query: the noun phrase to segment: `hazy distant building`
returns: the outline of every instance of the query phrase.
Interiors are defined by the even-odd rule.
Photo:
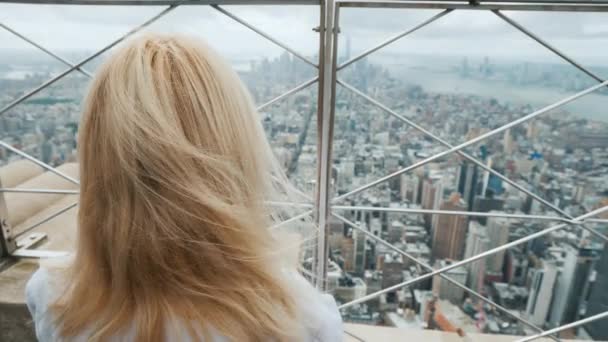
[[[50,141],[46,140],[41,144],[41,158],[44,163],[50,164],[52,160],[54,147],[52,143]]]
[[[486,228],[476,221],[470,221],[468,231],[464,257],[465,259],[484,252],[489,249],[490,243],[486,232]],[[467,285],[475,290],[479,291],[483,288],[484,276],[486,268],[486,258],[481,259],[467,264],[466,266],[468,273]]]
[[[582,148],[586,149],[597,148],[603,148],[608,146],[608,132],[604,131],[595,131],[587,129],[582,130],[578,129],[567,133],[565,137],[566,146],[572,148]]]
[[[510,129],[506,129],[504,133],[503,140],[503,152],[508,155],[509,155],[513,154],[514,150],[514,143],[512,134]]]
[[[465,242],[468,225],[468,219],[466,216],[454,215],[439,215],[436,224],[433,228],[432,250],[434,259],[446,259],[461,260],[464,251]],[[453,193],[450,198],[441,205],[441,210],[454,211],[466,211],[465,204],[458,193]]]
[[[545,261],[540,269],[538,268],[531,270],[531,282],[526,310],[526,314],[531,322],[539,326],[543,326],[546,322],[548,316],[558,271],[557,267],[554,262],[549,261]]]
[[[420,177],[415,174],[402,174],[401,177],[401,187],[400,192],[402,201],[406,201],[410,203],[416,204],[420,204]]]

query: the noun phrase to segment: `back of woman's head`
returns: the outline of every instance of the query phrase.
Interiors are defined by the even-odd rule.
[[[272,253],[272,237],[267,229],[273,214],[263,201],[282,195],[288,187],[273,157],[250,99],[235,73],[212,51],[199,41],[173,36],[148,35],[130,41],[112,56],[98,71],[85,104],[78,140],[81,175],[78,246],[68,289],[55,306],[62,335],[68,337],[92,330],[92,340],[102,340],[133,328],[138,341],[163,340],[169,323],[177,319],[191,335],[207,334],[212,330],[237,340],[259,340],[270,336],[280,340],[296,340],[299,332],[295,325],[297,312],[293,298],[282,281],[277,260]]]

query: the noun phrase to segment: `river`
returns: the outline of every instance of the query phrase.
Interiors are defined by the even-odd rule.
[[[404,82],[421,85],[427,92],[446,93],[466,93],[495,98],[500,101],[505,101],[520,104],[529,104],[538,109],[551,104],[576,93],[575,91],[568,92],[557,89],[538,86],[514,86],[503,81],[489,81],[473,79],[463,79],[458,75],[452,72],[442,71],[435,71],[428,69],[413,68],[409,66],[394,64],[390,65],[384,64],[394,77],[401,78]],[[608,96],[590,93],[564,106],[570,112],[578,117],[601,121],[608,122]]]

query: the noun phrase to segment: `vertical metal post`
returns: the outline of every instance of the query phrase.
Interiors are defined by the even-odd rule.
[[[321,5],[321,20],[319,28],[320,36],[319,67],[318,116],[317,124],[318,134],[317,173],[315,201],[315,222],[318,228],[318,232],[315,250],[313,270],[316,277],[315,284],[318,289],[325,290],[326,286],[328,253],[327,234],[329,229],[328,220],[330,211],[331,193],[332,150],[335,101],[335,90],[336,86],[335,77],[337,63],[336,56],[337,47],[336,43],[337,31],[334,24],[334,17],[337,13],[335,7],[335,0],[324,0]]]
[[[8,211],[4,195],[4,192],[0,192],[0,258],[9,257],[17,248],[15,238],[13,237],[11,227],[9,221],[8,215]],[[0,189],[2,186],[1,179],[0,181]]]

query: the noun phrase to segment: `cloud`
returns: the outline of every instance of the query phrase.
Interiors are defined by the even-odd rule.
[[[0,21],[52,49],[81,49],[92,50],[103,46],[159,12],[163,8],[152,6],[76,6],[54,5],[18,5],[5,3],[0,5]],[[543,56],[548,52],[489,11],[455,11],[388,48],[390,52],[415,52],[435,54],[465,53],[482,54],[487,50],[498,54],[527,56],[532,55]],[[248,59],[279,54],[282,50],[271,43],[208,6],[182,6],[155,23],[150,29],[159,31],[182,32],[202,36],[224,54],[232,58]],[[568,13],[504,12],[508,15],[552,43],[581,58],[593,59],[594,63],[606,60],[608,51],[596,47],[608,44],[608,28],[606,24],[607,13]],[[318,47],[318,35],[312,29],[319,24],[319,12],[317,6],[225,6],[229,10],[306,55],[314,55]],[[353,51],[361,51],[397,33],[412,27],[440,11],[434,10],[381,9],[360,9],[346,8],[341,11],[341,41],[350,36]],[[0,48],[22,48],[27,45],[5,33],[0,33]]]

